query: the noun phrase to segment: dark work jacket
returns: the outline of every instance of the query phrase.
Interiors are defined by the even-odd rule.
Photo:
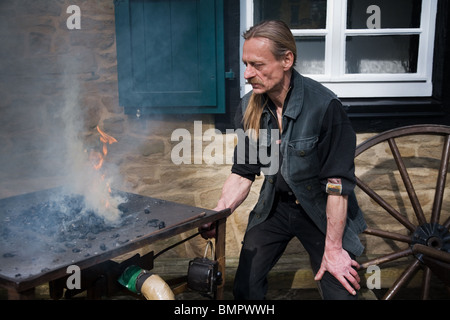
[[[290,98],[283,114],[282,125],[281,143],[279,150],[282,154],[281,174],[304,210],[324,234],[326,234],[327,220],[326,211],[327,195],[324,191],[319,179],[320,165],[318,154],[318,142],[324,116],[331,101],[337,98],[332,92],[316,81],[302,76],[294,70],[294,83]],[[361,255],[364,249],[358,235],[367,228],[362,212],[359,207],[354,191],[351,191],[348,197],[348,206],[347,219],[343,239],[343,247],[357,256]],[[264,173],[265,179],[263,183],[258,201],[250,213],[247,230],[264,221],[269,215],[274,202],[276,192],[275,187],[276,175],[278,171],[269,169]],[[261,132],[258,143],[260,148],[265,147],[273,152],[279,148],[270,147],[276,142],[271,129],[278,129],[278,125],[273,120],[268,108],[264,108],[261,119]],[[243,97],[241,104],[242,114],[244,114],[252,92],[250,92]]]

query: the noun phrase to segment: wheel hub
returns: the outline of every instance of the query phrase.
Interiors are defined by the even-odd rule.
[[[450,233],[448,229],[443,226],[437,223],[425,223],[417,228],[411,237],[412,241],[411,246],[414,246],[415,244],[419,244],[434,248],[435,249],[443,251],[450,252]],[[416,258],[422,261],[423,254],[416,254]]]

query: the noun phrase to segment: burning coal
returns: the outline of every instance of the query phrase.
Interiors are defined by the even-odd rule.
[[[53,197],[53,200],[43,199],[19,211],[14,220],[10,222],[8,226],[17,229],[24,227],[28,230],[40,235],[53,236],[55,241],[59,243],[65,242],[68,248],[73,241],[75,244],[78,239],[88,239],[92,240],[97,234],[114,229],[113,226],[95,212],[86,208],[86,202],[83,196],[79,195],[62,195],[57,198]],[[121,219],[121,225],[125,225],[129,222],[125,219]],[[78,249],[74,246],[74,251]]]

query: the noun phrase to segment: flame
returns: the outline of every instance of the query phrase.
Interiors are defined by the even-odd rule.
[[[99,170],[102,166],[105,158],[108,152],[107,145],[107,144],[111,144],[117,142],[117,140],[113,137],[109,135],[104,132],[97,126],[97,130],[100,134],[100,141],[103,142],[102,153],[98,152],[92,152],[90,155],[91,161],[96,162],[93,166],[95,170]]]
[[[108,194],[111,194],[111,188],[109,183],[106,179],[106,174],[100,172],[101,167],[102,168],[105,158],[108,153],[107,145],[112,144],[118,142],[115,138],[107,134],[103,131],[97,126],[97,130],[100,134],[100,140],[103,144],[101,151],[96,150],[92,150],[89,154],[89,159],[92,165],[93,169],[99,172],[99,178],[97,182],[92,185],[96,188],[100,188],[106,191],[105,197],[101,197],[97,199],[103,206],[103,207],[107,209],[111,207]]]

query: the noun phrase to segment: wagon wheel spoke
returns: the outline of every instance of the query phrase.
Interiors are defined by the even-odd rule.
[[[372,189],[366,184],[358,178],[356,178],[358,186],[376,202],[382,207],[390,214],[408,229],[412,232],[414,232],[416,228],[417,227],[413,224],[406,218],[397,211]]]
[[[365,269],[372,265],[378,265],[396,260],[413,254],[412,248],[408,247],[407,249],[384,255],[365,262],[365,263],[360,264],[361,268]]]
[[[383,298],[385,300],[391,300],[398,292],[415,274],[419,269],[420,267],[420,261],[418,260],[414,260],[414,261],[402,274],[388,291]]]
[[[428,300],[429,298],[431,283],[431,277],[432,273],[430,268],[429,267],[425,267],[422,281],[422,292],[421,299],[424,300]]]
[[[448,229],[450,229],[450,216],[443,224],[444,227]]]
[[[445,189],[445,185],[450,155],[450,140],[449,135],[446,135],[445,141],[442,154],[441,163],[438,176],[435,195],[430,223],[438,223],[440,218],[440,214],[442,206],[443,197]]]
[[[411,237],[409,236],[404,235],[392,232],[384,231],[379,229],[373,228],[367,228],[363,233],[368,234],[380,237],[407,243],[411,243]]]
[[[426,219],[411,181],[405,165],[394,138],[387,140],[391,150],[404,184],[406,188],[408,195],[420,226],[425,223],[426,223]]]
[[[414,253],[423,254],[427,256],[445,263],[449,263],[450,265],[450,253],[442,250],[436,249],[432,247],[419,244],[415,244],[412,248],[412,249]]]

